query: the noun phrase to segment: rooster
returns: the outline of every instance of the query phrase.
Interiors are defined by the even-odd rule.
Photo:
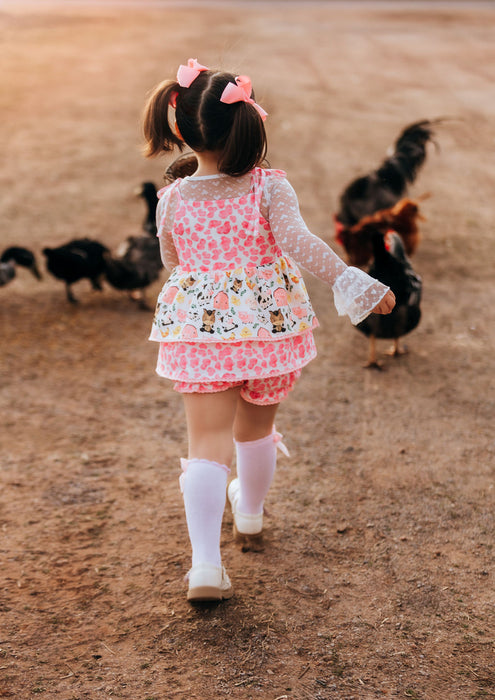
[[[377,169],[352,181],[340,195],[338,212],[335,216],[336,239],[345,247],[349,263],[361,267],[368,264],[373,254],[370,236],[359,233],[356,229],[352,230],[363,217],[368,217],[376,212],[386,210],[390,212],[398,205],[393,214],[397,226],[401,227],[401,217],[403,215],[407,228],[414,217],[409,210],[409,206],[416,206],[406,199],[408,188],[415,180],[419,171],[425,162],[427,143],[433,140],[433,128],[440,120],[422,120],[405,127],[396,140],[392,153],[381,164]],[[397,230],[403,238],[408,256],[413,253],[419,240],[419,234],[411,232],[406,237],[405,231]]]
[[[380,211],[361,219],[359,223],[350,229],[350,235],[358,236],[367,242],[371,248],[373,260],[368,269],[368,274],[391,288],[396,298],[396,305],[388,315],[371,314],[355,327],[370,338],[368,363],[365,367],[382,369],[376,358],[376,338],[393,339],[394,344],[389,354],[397,356],[406,352],[401,348],[400,339],[418,326],[421,316],[420,306],[422,289],[422,280],[415,272],[407,255],[406,246],[399,232],[402,231],[412,250],[417,243],[419,234],[415,220],[420,217],[419,209],[416,203],[411,200],[403,200],[392,208]]]
[[[414,253],[419,243],[420,237],[417,222],[422,217],[419,212],[418,202],[407,197],[409,187],[415,180],[426,159],[427,142],[433,141],[434,127],[443,119],[418,121],[405,127],[396,140],[392,151],[376,170],[355,179],[345,188],[340,197],[338,211],[335,217],[336,238],[345,248],[349,263],[361,267],[368,267],[368,273],[391,288],[396,297],[396,305],[389,315],[383,316],[372,314],[356,327],[370,338],[370,349],[367,367],[381,368],[376,359],[376,338],[393,338],[394,344],[391,355],[401,355],[400,338],[417,326],[421,317],[420,307],[422,284],[421,279],[414,271],[408,257]]]

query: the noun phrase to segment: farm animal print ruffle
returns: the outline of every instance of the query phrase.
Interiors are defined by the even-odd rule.
[[[221,272],[206,273],[198,271],[184,272],[182,268],[176,268],[159,295],[150,339],[158,341],[220,341],[228,342],[246,339],[263,339],[280,338],[302,333],[318,325],[304,282],[296,266],[289,258],[279,257],[275,263],[259,267],[247,266]]]

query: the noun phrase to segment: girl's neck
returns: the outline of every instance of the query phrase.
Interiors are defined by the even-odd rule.
[[[217,175],[221,174],[218,168],[218,154],[210,151],[205,151],[201,152],[194,152],[198,161],[198,167],[192,176],[200,176]]]

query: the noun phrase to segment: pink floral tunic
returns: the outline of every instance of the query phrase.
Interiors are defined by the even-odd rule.
[[[280,209],[280,194],[287,195],[285,172],[257,168],[242,179],[218,175],[216,184],[224,194],[238,195],[203,199],[214,188],[208,177],[179,179],[159,192],[157,221],[164,263],[173,269],[158,298],[150,339],[160,343],[157,372],[162,376],[181,381],[234,381],[275,376],[299,369],[317,355],[312,330],[318,323],[299,269],[274,234],[272,220],[286,231],[292,228],[282,221],[288,212]],[[375,294],[369,294],[367,315],[388,289],[365,274],[367,284],[354,285],[357,295],[379,285]],[[315,237],[332,255],[331,281],[336,282],[347,271],[356,270],[361,281],[362,270],[347,267],[321,240]],[[344,280],[344,295],[349,283]]]

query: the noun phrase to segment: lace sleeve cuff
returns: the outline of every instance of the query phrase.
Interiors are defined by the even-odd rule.
[[[359,268],[350,266],[338,277],[332,288],[334,293],[335,306],[339,315],[348,315],[352,323],[356,325],[365,319],[377,305],[386,294],[389,288],[371,277]]]

